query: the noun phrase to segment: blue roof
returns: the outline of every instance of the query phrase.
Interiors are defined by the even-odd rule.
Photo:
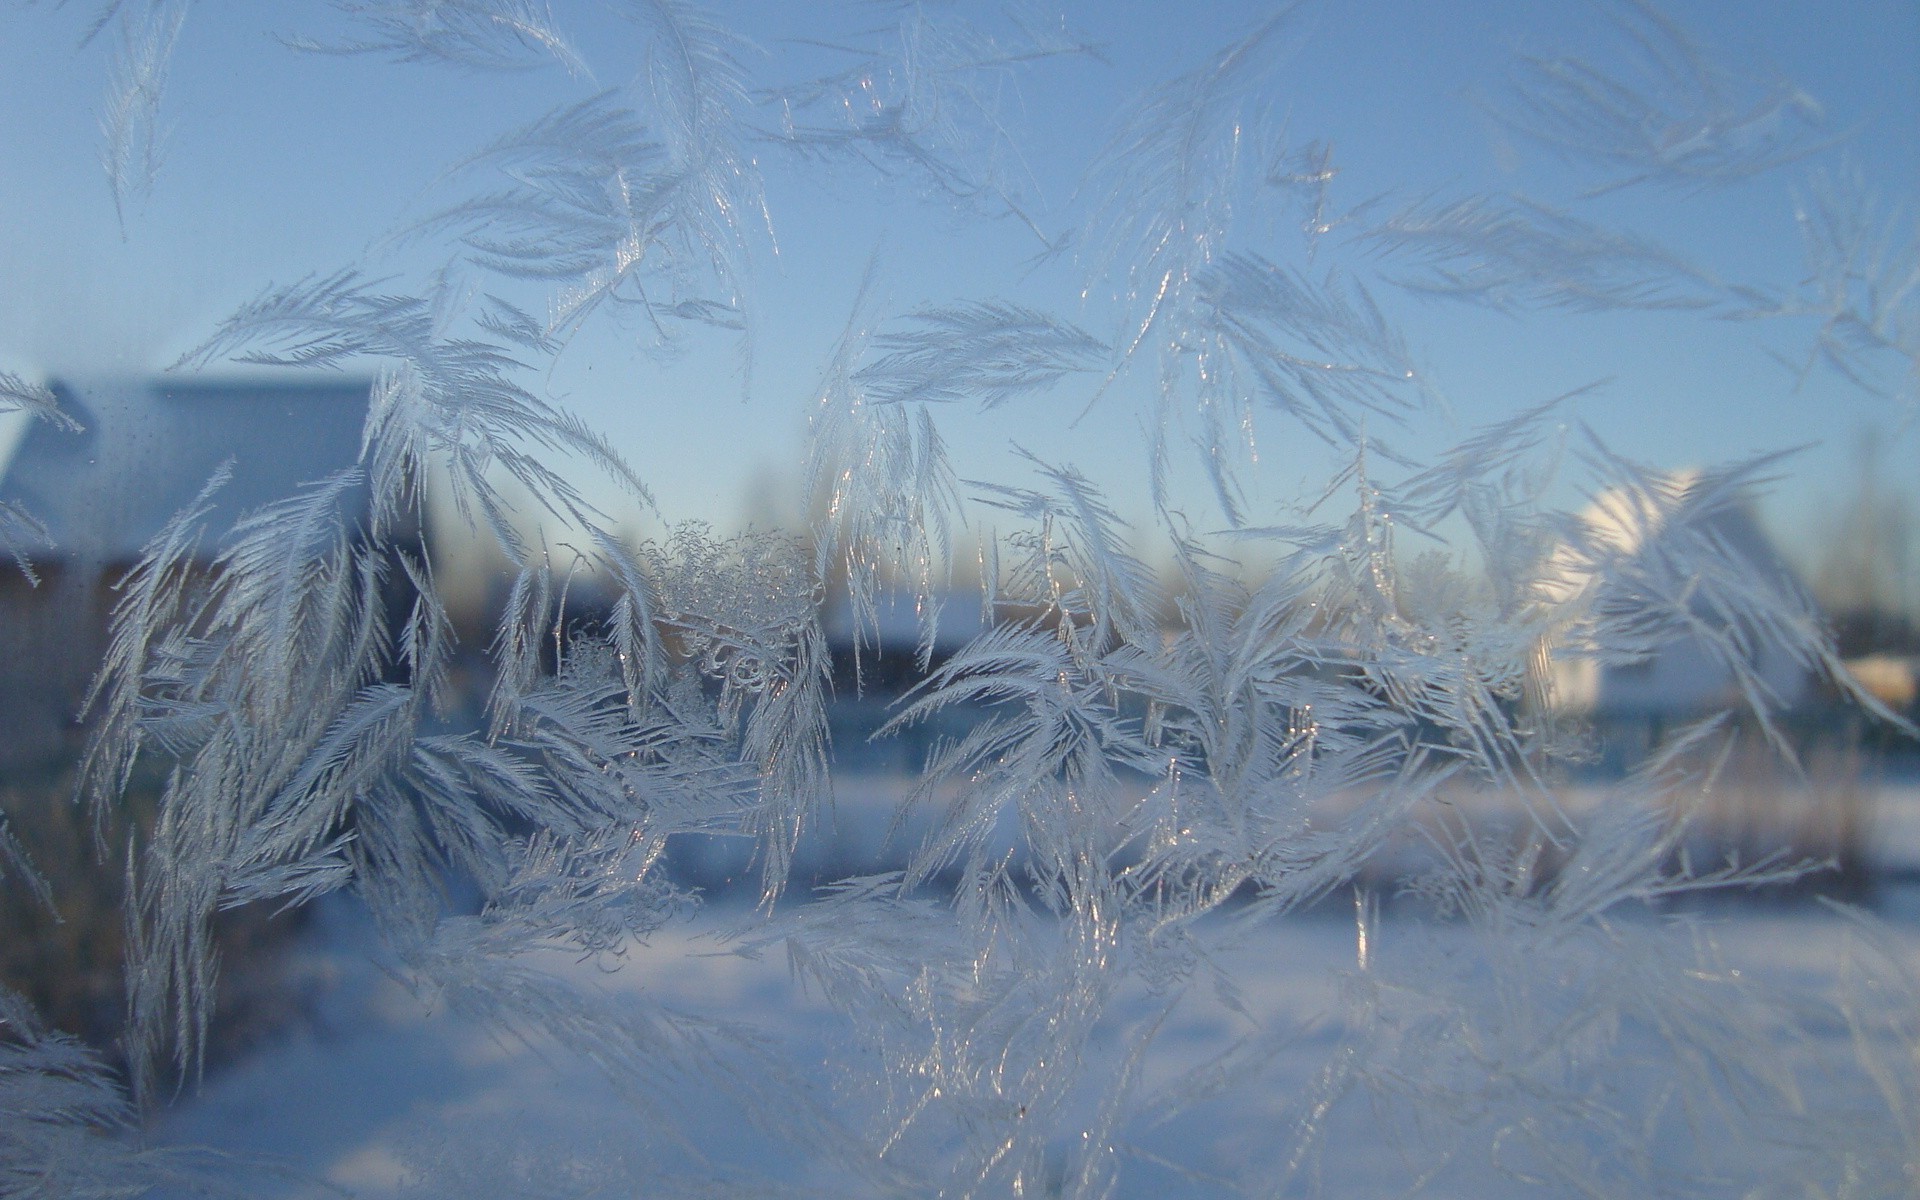
[[[117,381],[52,385],[63,409],[85,426],[77,435],[36,421],[23,437],[0,483],[0,499],[15,502],[45,525],[54,547],[34,554],[36,560],[61,560],[98,565],[131,560],[174,513],[191,501],[223,462],[232,461],[232,479],[218,492],[209,529],[217,540],[241,513],[292,494],[300,484],[320,479],[358,461],[371,387],[367,380],[332,377],[294,381]]]

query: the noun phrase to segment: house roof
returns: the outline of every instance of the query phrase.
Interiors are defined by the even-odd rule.
[[[1687,468],[1653,478],[1642,488],[1611,487],[1598,494],[1578,515],[1589,545],[1621,559],[1643,559],[1664,549],[1678,527],[1684,525],[1691,534],[1708,537],[1757,571],[1767,583],[1786,592],[1802,591],[1804,585],[1763,528],[1747,503],[1728,503],[1721,496],[1702,506],[1697,495],[1708,479],[1698,468]],[[1596,583],[1593,559],[1564,542],[1552,554],[1537,587],[1542,597],[1556,604],[1568,602]]]
[[[1622,629],[1639,623],[1638,612],[1655,617],[1631,636],[1643,658],[1609,661],[1557,647],[1553,663],[1553,693],[1558,706],[1571,711],[1688,712],[1728,701],[1735,681],[1727,666],[1702,640],[1699,630],[1728,621],[1728,592],[1771,591],[1784,606],[1811,605],[1801,581],[1761,526],[1750,506],[1697,470],[1685,470],[1604,491],[1580,514],[1581,535],[1557,547],[1536,585],[1540,597],[1557,606],[1578,602],[1587,612],[1610,612]],[[1754,648],[1749,667],[1782,703],[1796,703],[1807,691],[1811,670],[1783,648],[1763,641]],[[1657,613],[1663,603],[1685,607],[1688,623]]]
[[[85,428],[77,435],[38,421],[25,434],[0,480],[0,499],[18,504],[44,525],[54,547],[34,554],[37,559],[103,564],[132,559],[173,514],[192,500],[222,463],[232,461],[231,480],[216,494],[211,528],[218,537],[243,512],[290,495],[298,485],[330,474],[358,460],[371,387],[366,380],[330,378],[289,382],[131,380],[52,384],[61,406]]]

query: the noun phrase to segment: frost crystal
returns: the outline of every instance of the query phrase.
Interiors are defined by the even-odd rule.
[[[1046,201],[1040,160],[1074,139],[1027,127],[1020,88],[1046,70],[1092,69],[1104,52],[1059,21],[891,1],[762,50],[684,0],[643,0],[564,13],[620,30],[604,47],[526,0],[335,0],[331,32],[279,47],[461,68],[542,68],[567,97],[452,163],[363,264],[261,287],[175,365],[358,371],[371,382],[359,457],[237,516],[222,515],[223,466],[113,583],[111,628],[87,698],[78,795],[103,820],[140,778],[161,780],[158,813],[126,864],[130,1091],[95,1057],[0,991],[0,1195],[134,1195],[159,1182],[217,1190],[248,1165],[142,1145],[137,1114],[204,1063],[222,971],[211,921],[235,905],[349,903],[371,915],[384,968],[427,1003],[594,1066],[625,1103],[603,1145],[556,1148],[527,1135],[414,1146],[428,1193],[944,1196],[1294,1194],[1871,1195],[1911,1188],[1920,1075],[1910,946],[1852,910],[1833,988],[1773,987],[1741,973],[1685,896],[1814,877],[1824,864],[1791,844],[1723,854],[1706,835],[1749,742],[1793,765],[1793,707],[1825,687],[1894,729],[1907,724],[1852,682],[1810,597],[1758,535],[1751,509],[1783,455],[1675,472],[1568,432],[1583,388],[1460,431],[1411,299],[1464,301],[1544,324],[1615,315],[1812,330],[1803,357],[1878,395],[1915,399],[1915,239],[1847,170],[1814,174],[1797,195],[1805,271],[1735,280],[1614,219],[1609,203],[1644,193],[1701,205],[1821,153],[1815,103],[1789,83],[1748,84],[1647,3],[1614,6],[1615,52],[1523,57],[1497,117],[1585,187],[1563,205],[1503,193],[1347,195],[1349,151],[1287,132],[1289,65],[1316,33],[1291,3],[1121,107],[1069,200]],[[672,511],[645,472],[678,447],[621,447],[574,411],[565,371],[594,356],[719,339],[743,354],[783,317],[756,306],[756,274],[786,202],[803,237],[828,229],[838,204],[787,195],[848,164],[1038,252],[999,292],[889,302],[883,244],[810,392],[804,529],[724,531]],[[618,992],[553,963],[621,967],[689,926],[710,935],[691,955],[783,956],[810,1011],[805,1039],[666,1000],[663,973]],[[147,196],[161,156],[160,99],[186,0],[126,0],[97,13],[120,37],[100,124],[116,209]],[[1644,747],[1601,764],[1574,685],[1688,661],[1694,706],[1644,723]],[[1286,953],[1331,931],[1339,955],[1314,1018],[1248,986],[1247,955]],[[834,840],[871,816],[835,788],[857,778],[893,803],[884,862],[841,871]],[[461,538],[500,565],[488,632],[477,636],[447,582]],[[1123,481],[1021,441],[1055,419],[1086,454],[1139,424]],[[764,1141],[766,1158],[718,1163],[697,1123],[711,1101]],[[78,433],[53,391],[0,371],[0,406]],[[0,542],[32,583],[46,528],[0,498]],[[0,823],[0,866],[57,905],[23,849]],[[1297,498],[1278,494],[1303,445],[1329,470]],[[964,645],[939,633],[955,597],[984,616]],[[865,734],[908,764],[874,785]],[[711,846],[737,847],[744,872],[699,873]],[[882,613],[914,612],[910,653]],[[956,549],[962,531],[981,545],[975,580]],[[604,388],[668,405],[636,380]],[[745,873],[755,904],[723,895]]]

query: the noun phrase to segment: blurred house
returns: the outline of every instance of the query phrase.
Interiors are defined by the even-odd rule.
[[[1865,692],[1897,713],[1912,713],[1920,696],[1920,656],[1875,653],[1847,659],[1844,664],[1854,683]]]
[[[44,525],[50,545],[25,547],[40,581],[37,587],[11,562],[0,570],[0,764],[46,759],[71,746],[76,732],[74,717],[105,645],[117,582],[140,557],[143,546],[229,462],[231,478],[215,495],[200,558],[210,566],[235,518],[358,461],[371,388],[367,381],[331,378],[293,382],[127,381],[52,385],[62,407],[84,427],[78,434],[38,421],[28,429],[0,478],[0,499],[15,503]],[[363,517],[368,501],[364,487],[347,500],[350,519]]]
[[[1699,573],[1718,564],[1735,568],[1744,586],[1770,595],[1782,607],[1816,614],[1810,594],[1746,505],[1701,497],[1698,471],[1670,475],[1650,495],[1611,488],[1580,514],[1588,544],[1601,549],[1609,569],[1596,571],[1593,555],[1566,548],[1554,555],[1538,590],[1552,605],[1574,605],[1613,631],[1607,647],[1551,646],[1548,661],[1552,703],[1558,711],[1616,729],[1639,730],[1648,741],[1665,725],[1744,705],[1743,690],[1727,660],[1732,633],[1723,588],[1735,587],[1731,579],[1706,579]],[[1805,704],[1816,696],[1814,672],[1762,629],[1737,630],[1749,650],[1741,657],[1772,709],[1785,711]]]

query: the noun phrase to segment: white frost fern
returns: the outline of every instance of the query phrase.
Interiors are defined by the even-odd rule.
[[[1815,187],[1804,204],[1810,283],[1733,283],[1591,213],[1495,195],[1343,207],[1329,146],[1291,143],[1273,117],[1286,53],[1305,33],[1291,4],[1126,109],[1089,169],[1082,306],[965,296],[886,318],[864,288],[813,392],[807,537],[679,523],[655,541],[627,540],[603,495],[657,513],[645,480],[615,445],[546,392],[541,373],[635,313],[654,342],[689,322],[746,327],[757,238],[771,208],[756,154],[860,164],[975,218],[1013,218],[1059,252],[1013,150],[1011,83],[1031,65],[1093,53],[1064,29],[893,4],[833,47],[757,49],[682,0],[627,4],[643,65],[626,85],[602,88],[544,7],[516,1],[338,3],[356,31],[310,48],[485,68],[564,65],[573,97],[453,166],[435,186],[467,189],[411,227],[407,249],[445,258],[421,278],[354,268],[262,290],[179,362],[377,371],[359,462],[214,528],[224,469],[152,539],[124,579],[94,689],[81,794],[104,812],[146,762],[167,774],[158,822],[133,864],[129,983],[136,1100],[151,1102],[162,1061],[191,1075],[205,1048],[218,976],[209,923],[222,907],[347,893],[372,913],[394,974],[426,999],[597,1065],[649,1131],[698,1142],[672,1098],[693,1089],[721,1098],[805,1170],[797,1181],[744,1164],[646,1182],[669,1192],[1105,1196],[1167,1180],[1214,1193],[1329,1190],[1345,1138],[1394,1144],[1370,1176],[1408,1193],[1510,1187],[1599,1195],[1764,1194],[1776,1174],[1815,1194],[1902,1177],[1920,1076],[1899,952],[1862,943],[1821,1013],[1856,1040],[1846,1075],[1875,1106],[1856,1145],[1812,1104],[1806,1014],[1737,975],[1702,932],[1658,907],[1694,891],[1787,881],[1811,868],[1793,857],[1695,862],[1692,822],[1745,722],[1786,749],[1771,660],[1847,686],[1808,597],[1726,533],[1776,458],[1678,477],[1587,447],[1600,521],[1554,510],[1550,480],[1570,395],[1488,423],[1433,456],[1415,450],[1438,388],[1400,324],[1399,292],[1520,312],[1816,318],[1816,350],[1866,382],[1865,362],[1913,360],[1911,242],[1872,207]],[[1523,63],[1510,125],[1603,174],[1594,190],[1746,179],[1812,152],[1797,91],[1747,96],[1651,7],[1625,6],[1628,67],[1544,57]],[[617,998],[539,969],[550,952],[611,966],[696,908],[673,860],[696,837],[750,845],[759,905],[736,914],[735,953],[782,953],[828,1008],[829,1045],[800,1061],[762,1032],[645,996]],[[794,894],[794,862],[830,826],[832,661],[822,610],[841,587],[864,655],[896,590],[920,613],[919,673],[879,735],[937,734],[900,803],[898,868]],[[203,1160],[128,1148],[132,1110],[98,1063],[0,997],[0,1195],[55,1177],[68,1195],[117,1194]],[[1565,784],[1579,736],[1548,709],[1553,657],[1632,663],[1690,637],[1734,686],[1736,703],[1667,734],[1637,770],[1583,797]],[[1044,412],[1035,399],[1084,387],[1084,405],[1142,404],[1153,529],[1133,529],[1083,470],[1018,451],[1020,478],[959,482],[939,422]],[[1325,1026],[1260,1010],[1222,965],[1255,938],[1292,938],[1305,908],[1353,893],[1356,955]],[[462,725],[441,547],[408,542],[434,492],[510,561],[484,715]],[[107,133],[118,202],[151,182],[158,89],[184,4],[110,7],[130,32]],[[976,513],[1010,525],[982,549],[984,632],[935,661],[954,533]],[[1263,496],[1257,428],[1340,456],[1319,498],[1287,510]],[[1205,1062],[1167,1062],[1168,1030],[1202,1002],[1232,1034]],[[1207,495],[1180,497],[1165,447],[1188,433]],[[52,395],[0,374],[0,403],[60,423]],[[1185,1120],[1227,1131],[1182,1143],[1164,1136]],[[574,593],[588,575],[610,598],[590,615]],[[1295,235],[1271,237],[1271,210],[1302,216]]]

